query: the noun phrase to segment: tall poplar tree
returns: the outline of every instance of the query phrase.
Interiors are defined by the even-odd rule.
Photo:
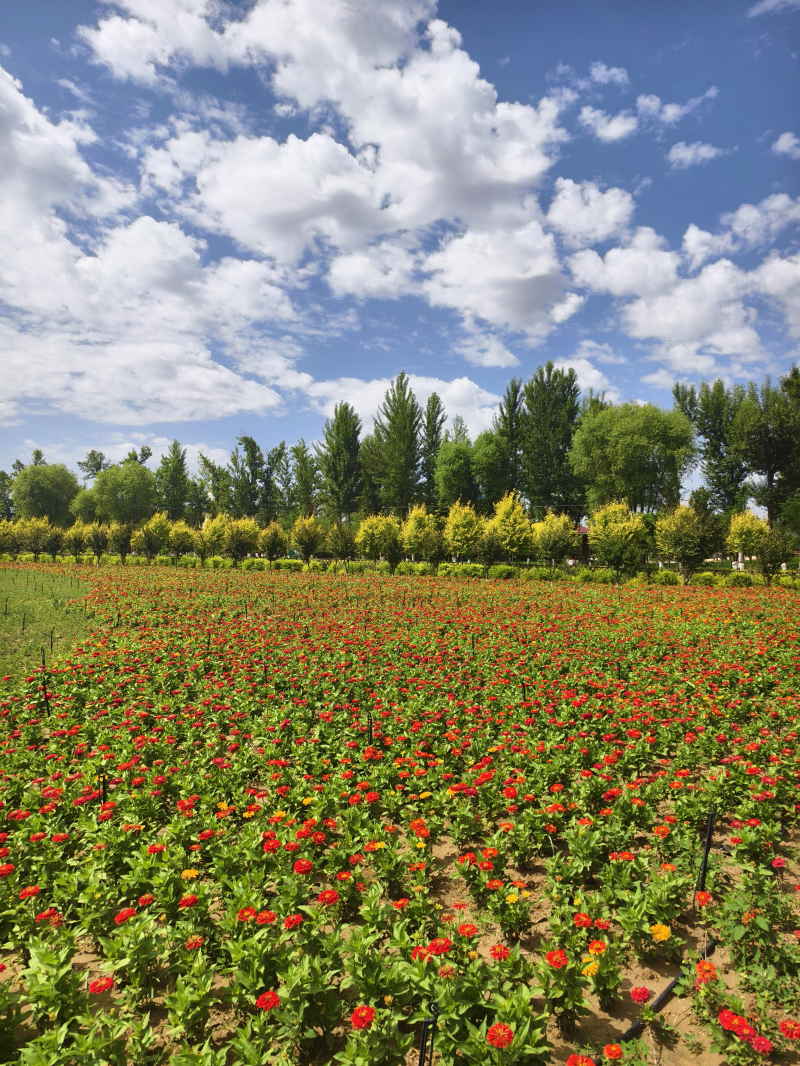
[[[741,510],[746,503],[749,489],[747,484],[748,470],[747,464],[734,439],[733,430],[736,418],[746,395],[744,386],[736,385],[730,390],[721,378],[711,383],[703,381],[698,390],[694,384],[688,385],[676,383],[673,389],[674,406],[691,420],[701,440],[699,448],[703,480],[710,493],[710,502],[715,511],[730,512]]]
[[[773,385],[768,375],[759,387],[751,381],[731,427],[735,453],[746,463],[750,472],[760,479],[750,484],[750,492],[757,503],[766,509],[768,525],[772,526],[780,507],[791,494],[800,421],[789,391]]]
[[[571,515],[577,521],[585,510],[584,483],[568,460],[573,437],[581,412],[579,383],[574,368],[556,369],[551,360],[543,367],[539,366],[523,389],[524,409],[522,417],[521,447],[523,494],[527,497],[532,514],[541,519],[548,510]]]
[[[290,452],[292,463],[294,504],[298,517],[306,518],[314,513],[318,502],[319,480],[319,472],[315,456],[309,448],[304,439],[300,438],[297,444],[291,447]]]
[[[524,400],[522,379],[511,378],[494,419],[493,427],[496,434],[503,442],[506,455],[503,467],[503,485],[498,500],[507,492],[521,492],[523,482],[522,455],[524,428]]]
[[[435,479],[437,459],[443,442],[443,428],[446,418],[444,406],[438,394],[432,393],[427,402],[423,417],[420,446],[420,493],[422,501],[430,512],[436,508],[437,497]]]
[[[391,383],[375,419],[374,437],[377,454],[377,481],[381,502],[384,509],[402,517],[417,497],[419,485],[420,433],[422,423],[422,412],[405,374],[401,372]]]
[[[175,438],[170,445],[168,450],[162,457],[155,473],[156,504],[157,510],[165,512],[172,521],[182,518],[190,493],[189,477],[186,461],[186,449],[181,447]]]
[[[357,508],[362,485],[361,465],[359,456],[361,421],[353,407],[346,402],[335,405],[332,419],[326,420],[323,429],[323,442],[316,450],[320,481],[319,494],[323,507],[329,516],[339,521],[348,521]]]

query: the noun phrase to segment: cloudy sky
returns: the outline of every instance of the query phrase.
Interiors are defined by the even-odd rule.
[[[785,371],[797,357],[800,328],[800,110],[800,0],[608,0],[441,0],[4,0],[0,44],[0,467],[40,445],[50,460],[73,461],[95,446],[117,459],[132,444],[150,443],[157,455],[171,437],[220,459],[244,431],[268,448],[282,439],[318,439],[323,420],[342,398],[353,403],[368,424],[392,376],[405,369],[422,401],[435,389],[475,432],[487,426],[510,376],[527,376],[545,359],[574,366],[584,387],[669,405],[672,382],[718,375],[741,381]]]

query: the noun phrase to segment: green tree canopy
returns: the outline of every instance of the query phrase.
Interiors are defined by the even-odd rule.
[[[508,385],[495,417],[493,427],[495,433],[504,445],[503,449],[504,459],[501,477],[501,485],[494,490],[495,498],[489,501],[493,504],[508,492],[521,492],[523,479],[522,466],[522,454],[524,431],[524,401],[522,379],[512,378]]]
[[[154,476],[156,496],[156,507],[168,515],[171,520],[175,521],[183,517],[190,490],[189,476],[186,461],[186,449],[181,447],[175,438],[162,458]]]
[[[800,407],[792,402],[791,391],[773,385],[768,375],[760,386],[750,382],[733,422],[732,435],[735,452],[759,480],[750,483],[750,491],[757,504],[766,508],[768,525],[772,526],[782,503],[791,496],[794,485],[793,475],[796,471],[800,430]]]
[[[737,415],[747,392],[741,384],[729,389],[723,380],[718,379],[712,383],[702,381],[699,390],[693,385],[675,384],[673,391],[675,406],[691,420],[701,440],[699,451],[703,480],[709,491],[711,504],[719,511],[732,512],[741,509],[746,502],[748,494],[748,468],[740,450],[736,449],[733,430]]]
[[[137,525],[147,520],[152,515],[156,500],[155,481],[153,473],[137,460],[126,459],[122,464],[113,466],[97,475],[93,488],[89,490],[94,498],[97,519],[108,522],[113,521]]]
[[[53,524],[67,525],[71,520],[70,504],[77,495],[80,487],[76,475],[63,464],[49,464],[42,462],[29,465],[20,471],[14,481],[12,492],[13,507],[16,514],[23,518],[37,518],[48,517]]]
[[[436,483],[435,479],[437,458],[443,441],[443,428],[446,418],[444,406],[438,394],[432,393],[427,402],[423,416],[420,446],[420,493],[422,501],[430,511],[436,508],[437,501]]]
[[[325,512],[336,521],[348,521],[357,509],[362,487],[362,474],[359,454],[360,444],[361,421],[353,407],[348,402],[335,405],[332,419],[326,420],[323,429],[323,442],[316,449],[320,483],[319,488],[319,497]]]
[[[480,432],[473,445],[471,461],[476,493],[476,506],[482,513],[491,514],[494,506],[512,487],[512,482],[509,476],[510,462],[510,446],[507,438],[497,430]]]
[[[578,477],[588,484],[588,501],[592,511],[616,499],[626,499],[633,511],[652,512],[671,508],[679,504],[681,480],[690,468],[695,457],[694,430],[690,419],[679,410],[664,411],[652,404],[627,403],[586,413],[582,418],[573,438],[570,461]]]
[[[391,383],[375,419],[374,438],[375,460],[374,474],[383,508],[403,517],[417,496],[419,481],[420,435],[422,412],[405,374],[401,372]]]
[[[584,478],[569,461],[570,450],[581,410],[579,385],[574,368],[558,369],[549,360],[544,367],[539,366],[523,390],[524,410],[521,425],[521,449],[523,488],[533,514],[541,518],[549,510],[559,513],[569,513],[576,521],[584,511]]]

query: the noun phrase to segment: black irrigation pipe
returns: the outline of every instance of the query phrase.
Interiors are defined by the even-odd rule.
[[[705,889],[708,860],[710,849],[716,812],[716,808],[712,805],[709,809],[703,858],[697,884],[694,891],[692,905],[694,910],[694,898],[697,892]],[[682,978],[688,975],[688,971],[682,967],[678,975],[659,994],[653,1002],[650,1009],[655,1012],[659,1012],[671,996],[675,987]],[[642,1021],[637,1019],[619,1039],[620,1043],[628,1042],[636,1036],[643,1027]],[[711,938],[706,943],[701,954],[701,959],[706,960],[714,951],[719,942],[717,938]],[[597,1056],[593,1061],[596,1066],[602,1066],[602,1056]]]
[[[431,1066],[433,1059],[434,1041],[435,1033],[439,1012],[438,1004],[434,1002],[431,1006],[431,1018],[426,1018],[423,1020],[421,1033],[418,1066]],[[428,1046],[428,1038],[430,1035],[430,1043]]]

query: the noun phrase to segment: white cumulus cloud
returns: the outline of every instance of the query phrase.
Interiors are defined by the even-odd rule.
[[[595,183],[588,181],[578,183],[566,178],[557,178],[555,185],[556,192],[547,214],[547,220],[550,226],[561,232],[566,242],[575,247],[599,242],[621,234],[626,229],[634,209],[633,197],[627,191],[613,187],[602,193]]]
[[[728,154],[728,150],[716,147],[708,143],[698,142],[689,143],[681,141],[673,145],[667,154],[667,159],[673,169],[685,169],[692,166],[708,162],[720,156]]]
[[[800,140],[793,132],[787,131],[780,135],[770,148],[774,153],[787,155],[794,160],[800,159]]]

